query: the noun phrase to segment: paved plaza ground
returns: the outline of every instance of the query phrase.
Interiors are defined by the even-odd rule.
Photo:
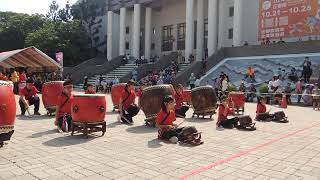
[[[116,114],[111,112],[112,108],[111,97],[107,96],[108,111],[106,115],[107,125],[107,132],[104,137],[100,137],[101,133],[97,133],[87,139],[80,135],[71,137],[69,133],[58,133],[53,124],[55,118],[46,116],[29,118],[17,116],[15,132],[11,141],[0,150],[0,179],[6,180],[13,179],[27,180],[32,179],[91,179],[95,180],[102,179],[162,179],[166,180],[171,179],[252,179],[262,180],[267,179],[298,179],[315,180],[320,178],[320,112],[312,110],[312,108],[296,107],[290,107],[284,111],[289,117],[290,122],[286,124],[271,122],[265,123],[257,122],[257,130],[253,132],[230,130],[217,131],[215,127],[216,120],[186,118],[184,125],[193,125],[203,132],[204,145],[193,147],[177,144],[168,144],[157,139],[157,130],[144,126],[144,115],[141,111],[136,118],[133,126],[124,125],[117,122]],[[246,104],[246,114],[254,116],[256,104]],[[193,111],[189,109],[187,117],[191,117]],[[273,106],[272,111],[280,110]],[[43,106],[40,113],[45,114]],[[19,107],[16,113],[20,114]],[[183,119],[178,119],[179,123]]]

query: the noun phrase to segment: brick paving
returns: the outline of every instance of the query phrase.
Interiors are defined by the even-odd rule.
[[[207,167],[213,163],[258,146],[288,134],[307,128],[308,129],[263,146],[239,157],[205,170],[187,178],[188,179],[221,179],[225,180],[240,179],[253,179],[257,180],[274,179],[298,179],[315,180],[320,179],[320,111],[314,111],[310,108],[298,107],[290,107],[284,111],[289,116],[290,124],[284,124],[271,122],[265,123],[257,122],[257,131],[252,132],[233,130],[216,131],[215,126],[216,120],[186,118],[184,125],[193,125],[203,132],[204,145],[193,147],[176,144],[168,144],[157,139],[157,130],[144,126],[144,115],[141,111],[136,118],[134,126],[129,126],[118,123],[116,118],[117,114],[111,113],[112,105],[110,96],[107,96],[108,111],[106,115],[107,125],[107,134],[102,138],[100,133],[96,133],[87,139],[81,135],[71,136],[67,133],[58,133],[53,124],[54,118],[45,116],[37,117],[17,117],[15,132],[12,139],[4,148],[0,149],[0,179],[6,180],[13,179],[29,180],[36,179],[117,179],[121,180],[136,179],[163,179],[167,180],[178,179],[196,169]],[[253,117],[256,104],[246,104],[246,113]],[[193,111],[189,109],[187,117],[191,117]],[[45,114],[43,106],[40,113]],[[272,107],[273,112],[279,108]],[[17,109],[17,114],[21,113]],[[183,119],[178,119],[179,123]]]

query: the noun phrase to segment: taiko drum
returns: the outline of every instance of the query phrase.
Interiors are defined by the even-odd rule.
[[[245,96],[243,92],[230,92],[228,95],[228,103],[231,108],[232,106],[232,100],[234,103],[235,108],[243,108],[245,105]]]
[[[14,126],[16,114],[16,104],[14,95],[12,90],[13,88],[13,84],[10,82],[0,81],[0,135],[2,134],[6,134],[14,130]]]
[[[214,112],[216,109],[217,99],[216,94],[213,88],[209,86],[204,86],[202,87],[198,87],[193,89],[191,93],[192,95],[192,105],[195,114],[205,114],[210,112]]]
[[[157,86],[153,86],[145,88],[143,91],[140,102],[141,103],[141,107],[147,119],[154,119],[159,111],[160,111],[163,99],[165,96],[169,95],[173,96],[175,92],[172,86],[173,85],[155,85]]]
[[[73,95],[72,107],[72,111],[71,115],[74,122],[89,123],[93,123],[102,122],[105,120],[106,104],[106,99],[104,95],[92,94],[80,94],[76,95]]]
[[[121,97],[126,85],[126,83],[122,83],[114,85],[113,84],[111,91],[111,96],[113,104],[116,108],[117,105],[117,107],[119,106]]]
[[[50,110],[55,111],[56,107],[58,103],[58,98],[61,94],[63,90],[63,85],[64,81],[50,81],[52,82],[47,82],[43,84],[42,91],[42,99],[44,106],[47,110]]]
[[[191,90],[183,90],[183,102],[191,102]]]

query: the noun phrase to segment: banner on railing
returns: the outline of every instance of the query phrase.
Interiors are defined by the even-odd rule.
[[[259,32],[258,39],[260,40],[264,38],[274,39],[295,37],[299,37],[315,35],[320,35],[320,0],[260,0],[259,5],[259,23],[258,28]]]

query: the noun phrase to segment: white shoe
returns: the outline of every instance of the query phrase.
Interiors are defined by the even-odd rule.
[[[117,119],[120,123],[121,121],[121,116],[119,115],[118,114]]]
[[[216,130],[220,131],[224,130],[223,126],[219,125],[221,126],[217,126],[216,129]]]
[[[59,133],[62,133],[64,131],[58,126],[57,125],[57,129]]]
[[[178,141],[178,139],[175,135],[173,138],[172,136],[169,140],[170,142],[176,144]]]

